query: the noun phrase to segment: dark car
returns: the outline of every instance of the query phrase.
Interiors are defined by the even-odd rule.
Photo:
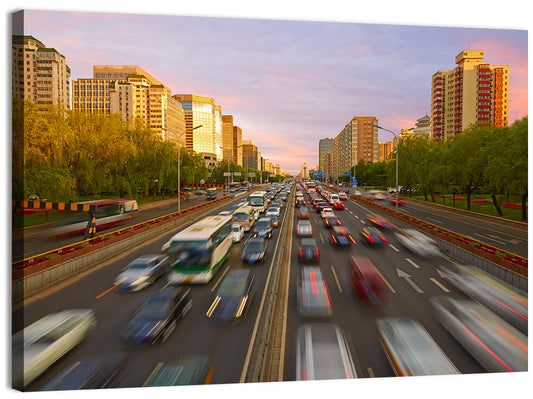
[[[41,389],[44,391],[71,390],[84,389],[92,389],[111,388],[116,387],[124,375],[127,368],[126,352],[116,352],[107,354],[88,356],[81,359],[72,364],[65,369]]]
[[[217,198],[217,194],[216,191],[208,191],[206,195],[206,200],[209,201],[215,200]]]
[[[329,204],[324,201],[320,201],[316,203],[318,204],[317,205],[315,209],[316,209],[316,213],[320,213],[322,212],[324,208],[328,208],[329,206]]]
[[[351,234],[349,230],[343,227],[337,226],[332,228],[332,232],[330,236],[330,241],[332,246],[341,248],[345,248],[355,244],[355,241]]]
[[[266,255],[268,246],[267,245],[267,241],[263,238],[256,237],[258,238],[253,238],[248,241],[244,248],[241,258],[244,262],[249,263],[253,263],[264,262]]]
[[[342,224],[340,220],[337,216],[328,216],[324,218],[324,224],[326,228],[331,228],[336,226],[340,226]]]
[[[131,262],[115,280],[114,284],[118,286],[118,289],[135,291],[140,290],[148,286],[169,270],[170,262],[168,255],[153,255],[144,255]]]
[[[379,246],[383,244],[388,242],[377,228],[371,227],[366,227],[361,230],[361,234],[362,242],[369,246]]]
[[[269,217],[265,217],[260,219],[256,222],[256,223],[253,230],[253,237],[267,238],[271,238],[273,233],[273,225],[272,221]]]
[[[320,257],[318,247],[315,239],[311,238],[302,238],[300,242],[299,249],[299,261],[304,262],[318,262]]]
[[[192,301],[189,295],[190,291],[190,287],[169,285],[156,292],[147,298],[131,318],[123,330],[121,335],[124,341],[130,345],[137,345],[150,344],[160,339],[165,342],[176,326],[178,320],[184,317],[191,307]]]
[[[327,286],[321,272],[320,268],[315,266],[311,267],[307,266],[302,268],[301,275],[298,284],[298,289],[297,293],[298,297],[298,310],[301,315],[306,316],[313,316],[317,317],[324,316],[330,316],[332,313],[332,309]]]
[[[357,256],[350,256],[350,260],[352,268],[351,276],[352,288],[354,292],[362,302],[376,305],[380,305],[385,300],[387,291],[385,282],[382,276],[371,261],[367,257]]]
[[[162,363],[154,370],[143,386],[146,387],[170,386],[191,385],[197,385],[210,384],[214,370],[212,361],[207,356],[199,355],[185,355],[174,360]]]
[[[207,317],[215,320],[221,323],[226,323],[239,321],[244,318],[251,302],[253,296],[254,286],[254,273],[247,269],[237,269],[231,271],[227,274],[217,292],[214,300],[206,313]]]

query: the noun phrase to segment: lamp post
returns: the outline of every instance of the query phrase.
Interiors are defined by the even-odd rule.
[[[181,185],[180,177],[180,172],[181,168],[180,163],[180,147],[179,143],[181,138],[185,133],[186,135],[186,131],[179,135],[178,140],[178,191],[177,195],[178,199],[178,213],[181,213],[181,189],[180,185]],[[199,125],[197,126],[192,128],[192,131],[201,127],[203,127],[203,125]]]
[[[396,196],[396,202],[395,209],[397,213],[398,211],[398,195],[399,191],[398,180],[398,158],[399,140],[397,134],[390,130],[374,124],[374,127],[387,131],[393,134],[396,139],[396,190],[395,188]]]

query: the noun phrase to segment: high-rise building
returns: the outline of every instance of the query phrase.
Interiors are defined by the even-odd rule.
[[[184,110],[186,130],[186,147],[198,153],[206,152],[207,153],[215,153],[218,159],[222,159],[222,135],[222,118],[220,105],[215,104],[214,98],[190,94],[177,94],[172,97],[181,103]]]
[[[237,126],[233,126],[233,163],[242,167],[243,165],[243,157],[242,136],[242,130],[241,128]]]
[[[12,39],[12,96],[21,100],[28,100],[38,105],[48,106],[53,105],[59,106],[70,109],[70,77],[71,73],[64,56],[55,49],[46,47],[42,42],[32,36],[14,35]]]
[[[233,162],[233,127],[234,129],[233,122],[233,115],[222,115],[222,158],[228,161]]]
[[[333,151],[334,147],[334,139],[332,138],[324,138],[326,139],[321,139],[319,142],[319,170],[323,172],[324,172],[324,163],[323,165],[325,155],[330,152]]]
[[[258,151],[255,142],[252,140],[242,140],[243,167],[251,169],[259,169],[257,163],[257,155]]]
[[[391,140],[390,142],[380,143],[379,144],[379,162],[382,162],[391,159],[391,154],[393,153],[394,149],[394,144]]]
[[[93,78],[87,78],[79,79],[73,82],[72,109],[92,113],[118,114],[132,126],[136,121],[141,121],[163,140],[175,143],[179,146],[185,146],[185,117],[181,103],[171,97],[170,89],[141,68],[133,65],[94,65],[93,70]]]
[[[432,139],[437,140],[446,140],[451,137],[462,132],[473,124],[480,123],[489,123],[497,127],[506,127],[508,123],[509,85],[509,65],[492,65],[482,61],[485,53],[481,50],[464,50],[455,57],[456,68],[452,70],[438,70],[432,77],[431,114],[432,122]]]

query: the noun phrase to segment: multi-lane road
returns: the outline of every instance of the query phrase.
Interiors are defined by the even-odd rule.
[[[313,234],[320,251],[319,266],[326,281],[333,310],[332,316],[316,319],[301,316],[297,310],[297,280],[301,266],[298,260],[298,237],[295,231],[298,216],[292,200],[283,207],[280,226],[269,241],[267,261],[256,266],[241,263],[240,254],[251,233],[246,234],[244,240],[234,246],[230,257],[209,284],[192,286],[192,308],[165,343],[158,342],[148,348],[131,348],[121,342],[119,334],[131,315],[143,300],[166,283],[164,277],[143,291],[132,293],[116,292],[113,283],[115,278],[128,263],[143,254],[159,253],[161,247],[176,231],[169,231],[168,235],[156,239],[103,265],[93,272],[71,281],[34,299],[23,308],[25,326],[50,313],[69,308],[88,308],[94,310],[97,320],[96,330],[75,349],[63,358],[29,386],[27,390],[38,390],[62,370],[84,356],[111,352],[119,350],[128,352],[130,366],[119,387],[141,387],[157,364],[187,354],[202,354],[210,357],[214,365],[213,384],[238,383],[246,372],[244,367],[248,358],[257,317],[263,300],[264,290],[282,229],[292,226],[289,234],[292,240],[289,270],[289,283],[283,354],[280,365],[283,381],[295,381],[297,372],[295,359],[296,329],[303,324],[315,321],[325,321],[335,323],[345,331],[359,378],[392,377],[394,373],[380,345],[376,332],[375,321],[382,317],[411,317],[421,323],[461,373],[484,373],[484,369],[476,361],[453,337],[444,330],[434,316],[430,304],[430,297],[442,295],[465,296],[437,272],[436,267],[452,262],[447,258],[425,259],[405,250],[390,233],[385,233],[389,242],[380,248],[369,248],[363,245],[358,234],[363,227],[368,226],[366,215],[373,212],[360,203],[345,200],[346,209],[334,212],[353,233],[357,244],[348,250],[331,248],[326,228],[320,216],[309,205]],[[206,317],[206,312],[212,302],[216,289],[229,269],[248,268],[255,272],[256,283],[255,295],[245,321],[236,325],[220,325]],[[368,256],[387,282],[387,299],[383,306],[375,307],[359,303],[351,288],[349,254]],[[225,203],[212,214],[228,209],[240,199]]]

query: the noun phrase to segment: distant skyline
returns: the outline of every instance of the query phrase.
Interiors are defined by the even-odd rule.
[[[431,76],[440,69],[454,69],[456,55],[463,50],[484,50],[484,61],[494,65],[510,65],[510,124],[528,114],[528,83],[527,30],[417,26],[361,23],[293,21],[287,20],[176,16],[156,10],[160,15],[35,10],[25,11],[25,34],[33,36],[65,56],[73,80],[92,77],[92,66],[108,64],[138,65],[171,89],[172,94],[195,94],[212,97],[221,107],[223,115],[233,115],[235,125],[242,127],[243,139],[255,141],[261,154],[274,164],[279,164],[284,172],[298,173],[305,162],[311,170],[318,165],[319,139],[336,136],[354,116],[376,116],[381,126],[394,131],[414,127],[418,118],[430,113]],[[380,130],[379,142],[392,141],[392,134]]]

